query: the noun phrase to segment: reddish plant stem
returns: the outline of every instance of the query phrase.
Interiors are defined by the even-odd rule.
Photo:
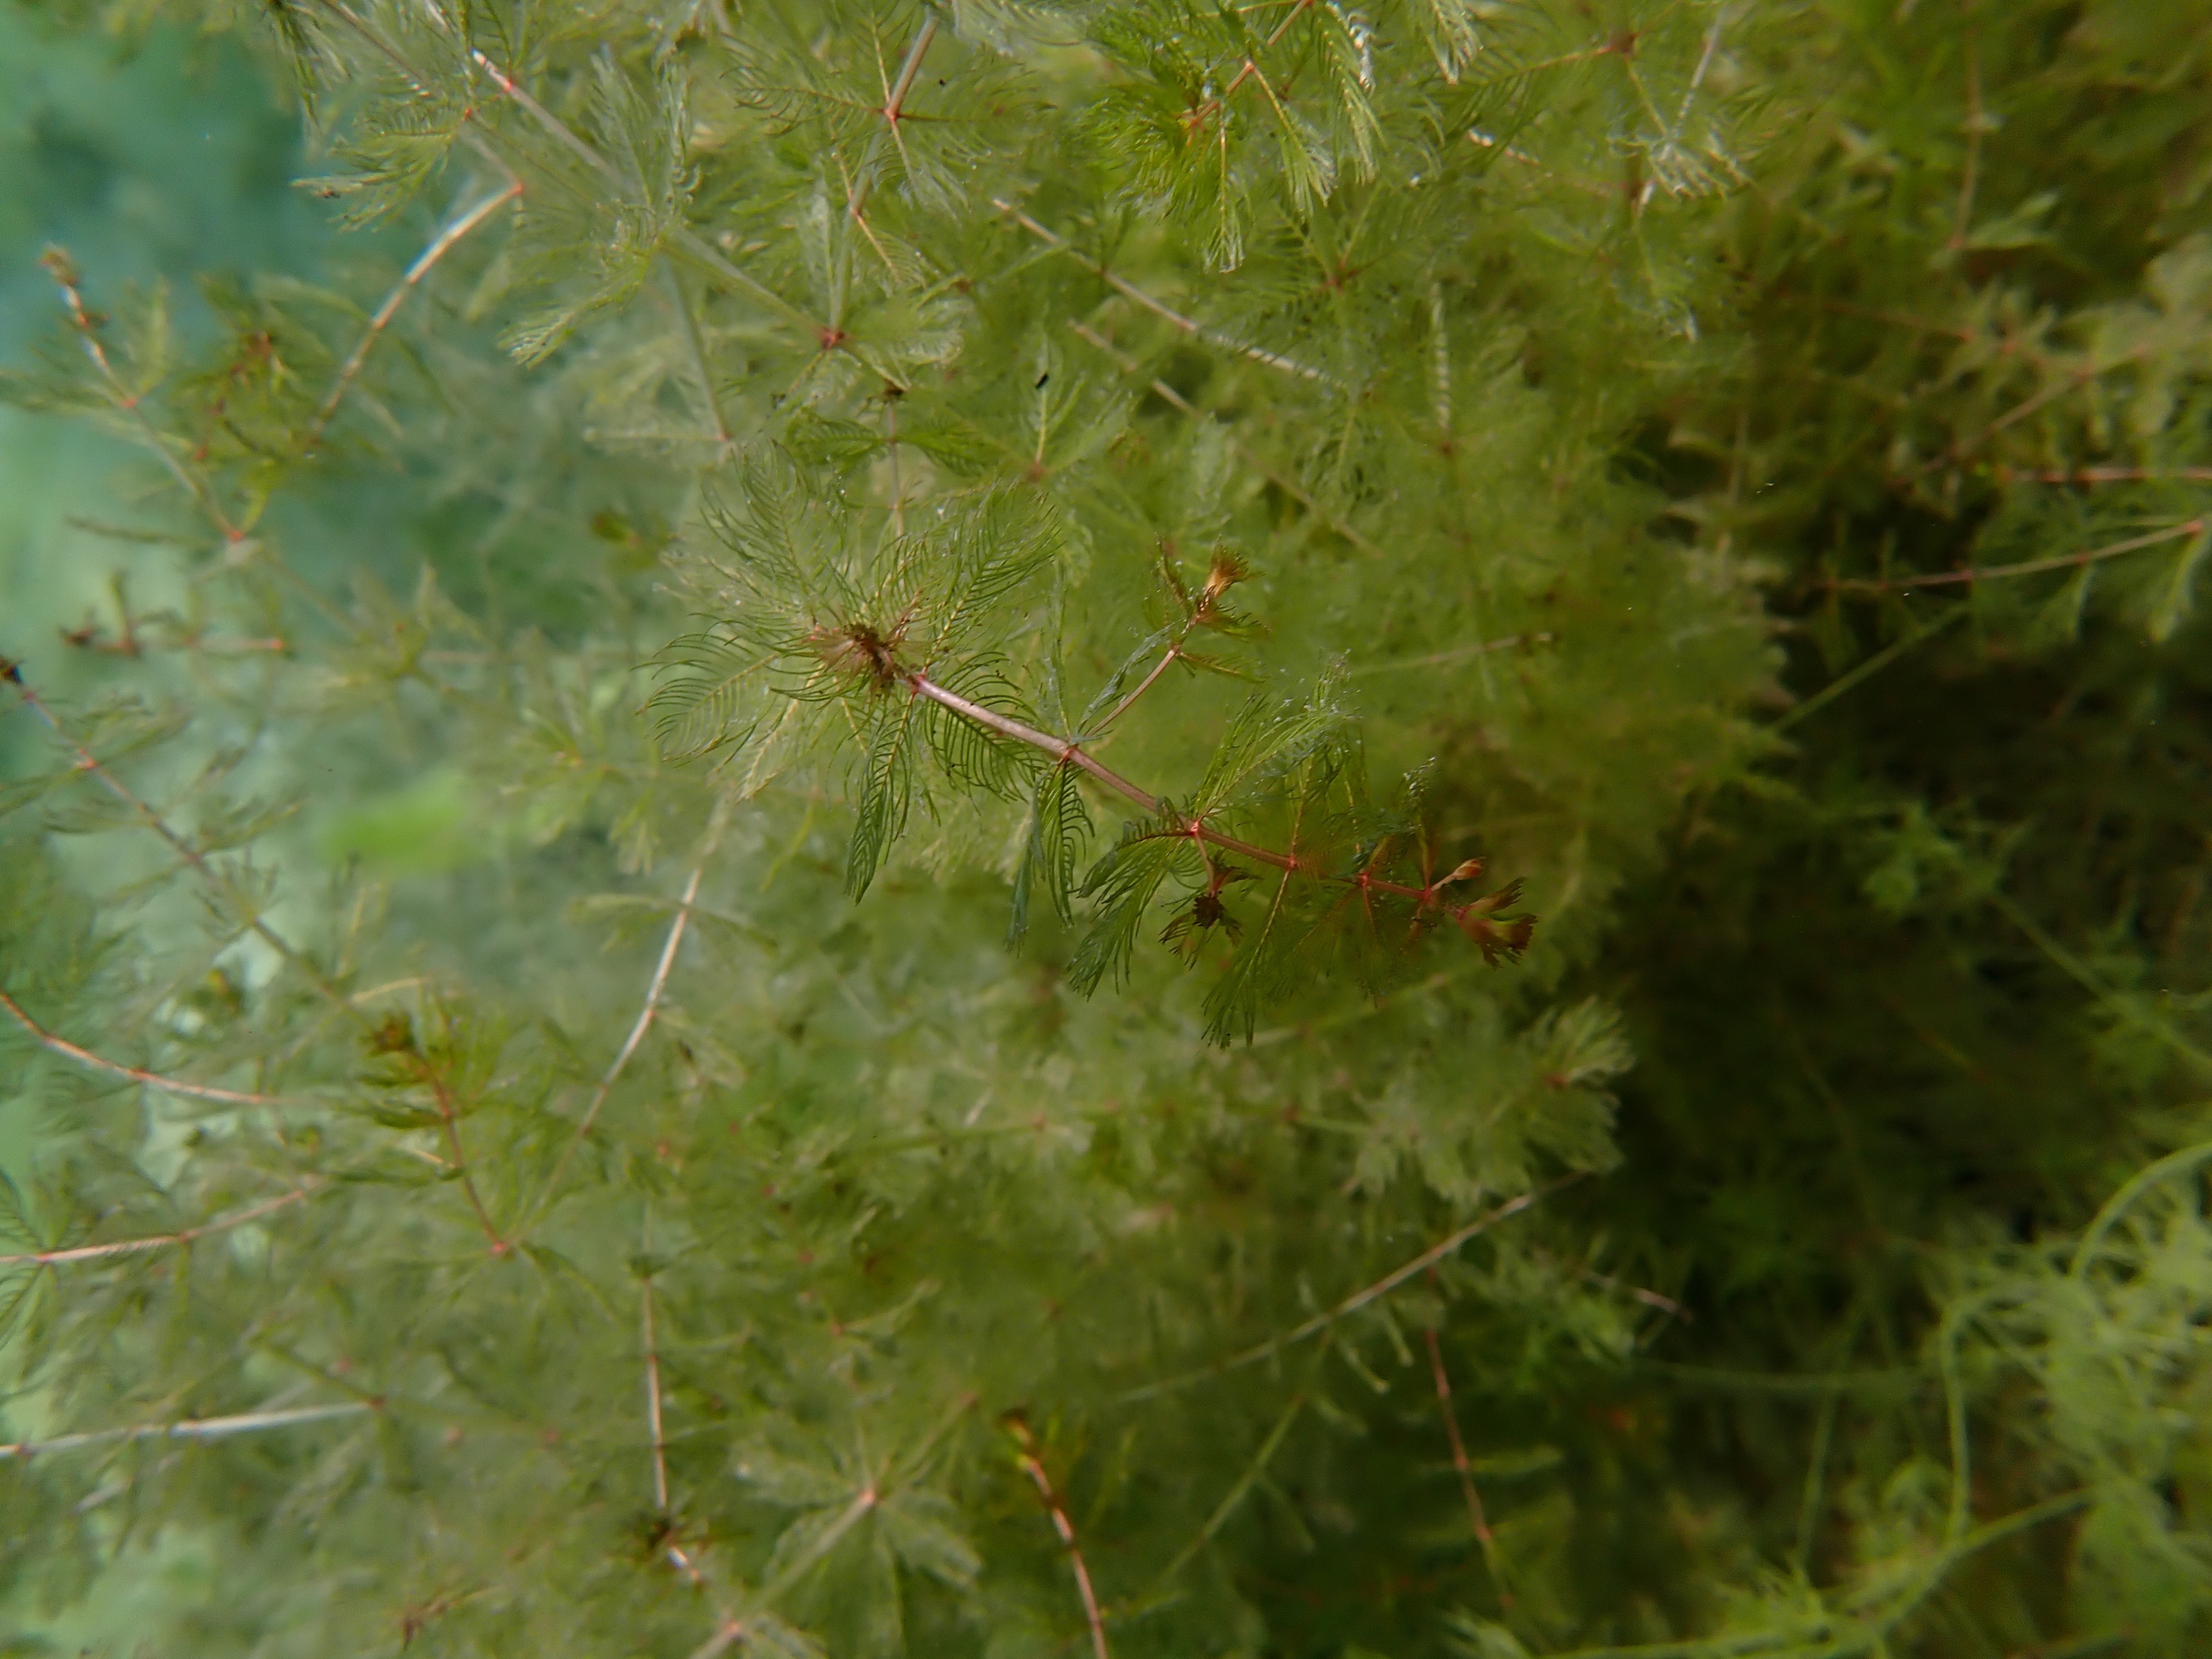
[[[2212,520],[2201,516],[2161,530],[2075,554],[2005,565],[1932,573],[1887,580],[1841,580],[1828,584],[1836,591],[1868,593],[1972,583],[2081,567],[2164,543],[2204,533]]]
[[[2110,483],[2157,482],[2212,483],[2212,468],[2146,469],[2141,468],[2096,467],[2024,471],[2000,465],[1993,470],[2000,483],[2024,482],[2084,487]]]
[[[1476,1485],[1452,1402],[1450,1385],[1437,1330],[1425,1327],[1423,1333],[1431,1366],[1434,1384],[1452,1454],[1454,1468],[1459,1480],[1473,1528],[1502,1609],[1512,1607],[1514,1600],[1504,1573],[1504,1564],[1478,1488]]]
[[[925,16],[879,113],[884,121],[884,131],[872,135],[869,149],[848,198],[848,215],[858,222],[873,182],[875,164],[883,137],[887,132],[895,144],[899,144],[898,128],[905,100],[917,76],[924,56],[938,29],[938,20],[933,14]]]
[[[187,470],[143,410],[141,397],[128,391],[98,337],[99,323],[84,305],[76,272],[65,255],[58,250],[50,252],[43,263],[59,289],[87,354],[98,370],[118,410],[125,413],[178,483],[198,503],[211,523],[229,542],[242,540],[245,533],[227,516],[207,479]]]
[[[309,1177],[295,1191],[173,1234],[24,1254],[0,1255],[0,1266],[53,1266],[78,1261],[111,1258],[188,1244],[202,1237],[248,1224],[307,1198],[328,1182],[322,1177]]]
[[[1099,721],[1101,730],[1109,726],[1125,712],[1137,702],[1182,654],[1182,645],[1195,619],[1187,623],[1159,660],[1134,689],[1120,700]]]
[[[1033,1435],[1018,1419],[1011,1427],[1022,1449],[1017,1459],[1018,1466],[1036,1487],[1057,1534],[1067,1553],[1085,1612],[1095,1659],[1111,1659],[1103,1616],[1084,1556],[1063,1505],[1037,1455]]]
[[[481,1197],[464,1151],[458,1127],[459,1110],[442,1073],[424,1056],[414,1055],[414,1069],[430,1091],[450,1156],[450,1165],[461,1182],[464,1193],[495,1257],[506,1256],[513,1245],[500,1235]]]
[[[1001,734],[1045,751],[1061,763],[1075,765],[1105,787],[1157,817],[1162,811],[1161,801],[1087,752],[1078,739],[1057,738],[958,696],[916,671],[903,677],[909,691]],[[1440,890],[1435,887],[1414,887],[1362,873],[1350,878],[1328,876],[1316,866],[1290,854],[1262,848],[1212,829],[1202,817],[1188,819],[1181,832],[1194,842],[1218,848],[1268,866],[1313,879],[1425,902],[1433,900]]]
[[[1075,740],[1057,738],[964,698],[929,679],[924,672],[909,673],[904,681],[911,691],[990,729],[1051,754],[1061,763],[1076,765],[1108,788],[1132,801],[1148,814],[1157,815],[1160,810],[1159,800],[1091,756]]]
[[[8,994],[0,991],[0,1006],[45,1048],[82,1066],[180,1096],[231,1104],[270,1106],[301,1103],[297,1098],[235,1091],[172,1079],[145,1069],[113,1061],[66,1040],[40,1024]]]

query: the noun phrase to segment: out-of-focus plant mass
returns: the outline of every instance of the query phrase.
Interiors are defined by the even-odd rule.
[[[2185,1656],[2212,1650],[2212,13],[2170,0],[88,0],[0,19],[8,476],[0,531],[0,1611],[10,1653],[1443,1657]]]

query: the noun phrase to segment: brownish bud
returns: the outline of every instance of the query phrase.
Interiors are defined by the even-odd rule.
[[[40,264],[59,286],[73,289],[81,286],[81,272],[65,250],[57,246],[48,247],[40,256]]]
[[[1223,547],[1215,550],[1202,592],[1201,605],[1209,605],[1237,583],[1249,579],[1250,570],[1233,554]]]

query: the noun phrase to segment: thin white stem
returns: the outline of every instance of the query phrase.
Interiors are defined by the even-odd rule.
[[[892,499],[890,509],[895,536],[903,538],[905,532],[903,487],[896,418],[897,400],[887,396],[885,406],[886,453],[889,465]]]
[[[540,1214],[556,1194],[571,1161],[588,1135],[611,1091],[656,1019],[665,990],[686,931],[705,870],[726,823],[731,803],[726,796],[717,803],[698,861],[690,872],[650,981],[644,1002],[623,1045],[602,1077],[584,1114],[532,1208]]]
[[[260,1094],[186,1082],[107,1059],[58,1036],[37,1023],[10,995],[0,991],[0,1006],[45,1048],[82,1066],[179,1096],[229,1104],[272,1106],[304,1103],[301,1097]]]
[[[505,204],[521,198],[525,189],[520,179],[514,179],[505,188],[455,217],[425,247],[372,316],[366,331],[346,362],[307,429],[305,442],[309,447],[318,444],[352,384],[358,378],[374,347],[408,297],[446,254]]]
[[[1023,1448],[1017,1464],[1037,1488],[1055,1530],[1067,1553],[1085,1615],[1095,1659],[1111,1659],[1103,1616],[1084,1556],[1063,1505],[1036,1452],[1033,1438],[1024,1426],[1017,1425],[1015,1432]]]
[[[1480,1234],[1534,1206],[1538,1202],[1583,1178],[1579,1171],[1507,1200],[1467,1224],[1386,1276],[1286,1332],[1208,1367],[1132,1390],[1119,1397],[1126,1403],[1170,1393],[1194,1382],[1260,1362],[1324,1330],[1342,1319],[1390,1293],[1409,1279],[1434,1267]]]
[[[718,459],[726,461],[735,446],[713,375],[703,330],[683,285],[681,276],[672,260],[665,257],[662,261],[678,321],[714,429]]]
[[[1071,243],[1022,212],[1012,203],[994,196],[991,204],[1036,239],[1085,264],[1098,279],[1114,290],[1170,323],[1181,331],[1279,370],[1318,382],[1328,382],[1332,379],[1322,371],[1296,361],[1227,337],[1173,309],[1108,268],[1086,259]]]
[[[78,770],[90,774],[113,796],[134,810],[142,821],[230,902],[243,924],[301,974],[330,1003],[352,1012],[349,1000],[292,945],[262,921],[257,908],[240,895],[229,881],[214,868],[204,854],[171,826],[162,816],[118,780],[94,756],[72,736],[40,696],[21,679],[20,670],[9,665],[3,677],[13,683],[20,697],[75,756]]]
[[[1293,477],[1273,467],[1232,434],[1225,439],[1231,452],[1291,496],[1325,526],[1371,556],[1381,557],[1381,550],[1354,526],[1327,509]],[[1111,358],[1125,374],[1134,377],[1142,374],[1142,365],[1080,320],[1071,320],[1070,328],[1081,338]],[[1152,393],[1188,417],[1197,418],[1200,411],[1170,384],[1157,377],[1149,377],[1146,383]]]
[[[1154,1580],[1154,1590],[1173,1581],[1215,1536],[1265,1473],[1270,1462],[1306,1403],[1304,1390],[1295,1392],[1253,1458],[1200,1528]]]
[[[713,1636],[693,1650],[689,1659],[716,1659],[745,1635],[746,1628],[741,1621],[724,1619]]]
[[[163,1438],[207,1441],[356,1415],[380,1408],[375,1402],[357,1401],[317,1407],[252,1413],[222,1417],[66,1434],[40,1442],[0,1443],[0,1459],[21,1459],[120,1442]]]
[[[876,164],[884,137],[887,131],[895,143],[900,143],[897,124],[902,117],[904,101],[919,71],[922,59],[938,29],[938,20],[934,13],[927,14],[910,46],[895,83],[888,88],[883,110],[884,130],[872,135],[867,153],[848,196],[848,216],[857,221],[860,219],[862,208],[872,186]]]
[[[670,1507],[660,1377],[652,1279],[648,1273],[641,1277],[641,1314],[655,1511],[665,1516]],[[646,1229],[646,1247],[649,1255],[650,1218],[648,1214]]]
[[[848,1531],[877,1507],[883,1494],[872,1484],[861,1489],[836,1520],[760,1589],[759,1600],[765,1604],[780,1597],[832,1551]]]
[[[2134,552],[2150,546],[2206,533],[2212,521],[2202,516],[2162,529],[2087,551],[2012,564],[1923,574],[1888,580],[1844,580],[1831,584],[1838,592],[1875,592],[1978,582],[2076,568]]]
[[[649,984],[645,1001],[622,1048],[603,1077],[578,1133],[587,1133],[614,1085],[623,1072],[655,1018],[696,900],[705,867],[703,861],[692,868]]]
[[[1551,642],[1554,636],[1547,631],[1506,636],[1415,657],[1389,660],[1350,670],[1346,678],[1356,678],[1371,675],[1416,668],[1444,665],[1521,646]]]
[[[22,1254],[0,1255],[0,1267],[27,1265],[52,1266],[137,1254],[188,1244],[198,1239],[251,1223],[308,1198],[329,1183],[324,1177],[311,1176],[296,1190],[173,1234]]]

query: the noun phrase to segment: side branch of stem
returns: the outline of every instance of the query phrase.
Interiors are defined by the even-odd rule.
[[[1104,787],[1157,817],[1162,810],[1162,801],[1091,755],[1078,738],[1055,737],[957,695],[917,672],[905,675],[903,682],[912,692],[1003,735],[1042,750],[1060,763],[1074,765]],[[1437,888],[1418,888],[1364,874],[1351,878],[1328,877],[1318,866],[1220,832],[1200,818],[1192,818],[1181,830],[1191,839],[1310,879],[1331,881],[1425,902],[1436,897]]]
[[[3,1010],[43,1047],[81,1066],[178,1096],[238,1105],[275,1106],[299,1103],[298,1098],[223,1089],[216,1086],[190,1083],[112,1060],[67,1040],[41,1025],[4,991],[0,991],[0,1010]]]
[[[254,906],[211,864],[205,854],[173,828],[160,813],[130,789],[68,732],[45,702],[22,680],[19,669],[9,674],[19,696],[74,755],[77,769],[94,777],[112,796],[131,808],[144,823],[228,902],[241,922],[306,978],[327,1001],[351,1013],[350,1001],[292,945],[268,926]]]
[[[380,1401],[355,1401],[324,1406],[269,1411],[61,1435],[40,1442],[0,1443],[0,1460],[20,1459],[124,1441],[167,1438],[209,1441],[265,1430],[281,1428],[354,1415],[380,1408]]]
[[[1085,1615],[1094,1659],[1110,1659],[1103,1619],[1088,1567],[1064,1505],[1037,1454],[1033,1435],[1017,1420],[1012,1428],[1021,1449],[1016,1464],[1036,1488],[1068,1558]]]
[[[1385,1276],[1289,1330],[1204,1369],[1133,1389],[1119,1397],[1125,1403],[1165,1395],[1195,1382],[1264,1361],[1281,1352],[1324,1331],[1335,1323],[1388,1295],[1410,1279],[1430,1270],[1476,1237],[1583,1178],[1579,1170],[1503,1202],[1455,1231]]]
[[[1474,1478],[1452,1400],[1451,1389],[1438,1335],[1434,1327],[1425,1327],[1423,1334],[1431,1364],[1434,1387],[1447,1433],[1455,1468],[1473,1529],[1501,1608],[1510,1609],[1515,1601],[1505,1574],[1504,1564]]]
[[[1371,556],[1381,557],[1381,550],[1362,532],[1336,514],[1331,514],[1294,478],[1267,464],[1232,434],[1225,439],[1233,453],[1286,493],[1334,532]],[[1133,377],[1142,373],[1142,366],[1133,357],[1121,351],[1112,342],[1080,320],[1071,320],[1070,328],[1081,338],[1111,358],[1124,374]],[[1149,390],[1187,416],[1196,418],[1200,410],[1168,382],[1156,376],[1148,378]]]
[[[2088,550],[2059,556],[2008,564],[1925,574],[1886,580],[1846,580],[1832,582],[1834,590],[1850,592],[1885,592],[2004,579],[2081,567],[2168,542],[2205,533],[2212,526],[2212,520],[2201,515],[2163,529]]]
[[[593,1127],[611,1091],[654,1023],[693,910],[705,869],[726,825],[731,803],[726,796],[716,804],[698,860],[690,873],[649,982],[644,1002],[621,1048],[596,1086],[589,1103],[532,1206],[532,1214],[540,1213],[557,1193],[566,1170]]]
[[[1023,212],[1012,202],[994,196],[991,205],[1047,246],[1085,263],[1103,283],[1127,299],[1158,315],[1184,333],[1280,371],[1321,383],[1330,378],[1319,369],[1224,335],[1178,312],[1105,266],[1091,264],[1071,243]]]
[[[506,187],[456,216],[424,248],[372,316],[367,328],[308,426],[305,441],[311,447],[319,443],[347,392],[362,371],[374,347],[410,295],[443,257],[505,204],[520,198],[525,193],[522,180],[515,177]]]
[[[198,1239],[253,1222],[313,1195],[328,1183],[325,1177],[309,1176],[293,1191],[173,1234],[0,1256],[0,1266],[52,1266],[137,1254],[188,1244]]]
[[[154,452],[176,482],[200,507],[210,523],[228,541],[237,542],[245,534],[225,513],[210,483],[187,469],[143,410],[142,396],[129,392],[99,337],[99,323],[83,303],[76,273],[65,255],[57,250],[49,252],[44,263],[60,289],[71,321],[118,410],[127,416],[140,434],[143,442]]]

